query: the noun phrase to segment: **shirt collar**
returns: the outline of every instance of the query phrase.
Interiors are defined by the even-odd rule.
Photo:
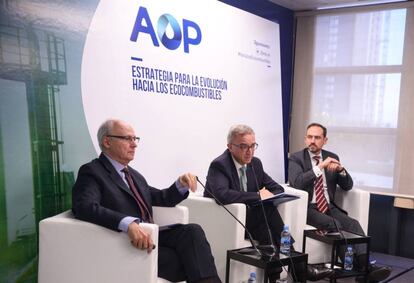
[[[238,172],[240,171],[238,170],[242,167],[247,167],[247,165],[242,165],[235,160],[233,156],[232,157],[233,161]]]
[[[117,172],[122,176],[121,171],[121,170],[125,168],[127,166],[125,166],[117,161],[113,159],[108,155],[104,153],[103,153],[108,159]]]
[[[314,161],[315,161],[313,158],[313,157],[318,156],[320,157],[320,160],[322,160],[322,152],[321,152],[318,154],[314,154],[308,150],[309,155],[311,160]]]

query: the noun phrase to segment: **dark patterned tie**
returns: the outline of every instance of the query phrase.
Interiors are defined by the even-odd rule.
[[[246,170],[246,166],[243,166],[239,168],[240,174],[240,186],[243,191],[247,191],[247,181]]]
[[[322,213],[326,213],[328,209],[328,204],[324,194],[323,181],[323,174],[321,174],[314,182],[314,192],[316,196],[316,202],[318,211]],[[316,160],[316,165],[318,165],[320,161],[320,156],[314,156],[313,159]]]
[[[154,223],[151,215],[146,204],[145,203],[141,195],[138,191],[129,172],[127,168],[121,169],[123,173],[124,172],[127,182],[130,188],[139,207],[141,213],[141,217],[144,222]]]

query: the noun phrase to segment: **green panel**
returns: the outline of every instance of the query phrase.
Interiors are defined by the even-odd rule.
[[[29,26],[24,27],[6,26],[0,25],[0,50],[6,48],[14,52],[7,53],[6,63],[12,60],[14,64],[4,68],[0,59],[0,73],[3,79],[25,82],[29,125],[33,176],[34,202],[34,208],[36,231],[28,231],[23,229],[13,242],[9,243],[7,238],[8,232],[6,201],[5,174],[2,150],[2,140],[0,135],[0,282],[37,282],[37,256],[38,224],[40,220],[58,213],[71,207],[71,188],[74,182],[74,172],[60,172],[59,146],[64,142],[58,140],[58,134],[55,101],[55,96],[59,94],[58,84],[66,83],[66,60],[64,52],[64,41],[58,39],[49,33],[33,29]],[[40,61],[45,59],[45,53],[40,52],[40,46],[47,46],[47,59],[52,67],[46,70],[40,70]],[[63,50],[62,55],[56,50]],[[42,53],[44,58],[39,58]]]
[[[74,172],[61,172],[61,174],[62,182],[61,182],[63,189],[62,199],[63,199],[62,207],[62,211],[70,209],[72,206],[72,188],[75,182]]]
[[[0,257],[0,282],[36,282],[37,280],[37,255],[36,257],[37,249],[37,240],[36,234],[31,234],[20,237],[9,246],[1,250]]]
[[[34,72],[30,80],[26,82],[27,98],[28,102],[30,130],[32,145],[32,157],[33,175],[34,179],[36,222],[60,212],[61,208],[59,194],[60,196],[60,183],[58,157],[58,149],[55,141],[52,140],[51,117],[51,107],[50,103],[54,102],[50,100],[48,82],[39,77],[40,75]]]
[[[0,128],[0,252],[7,244],[7,220],[6,201],[5,180],[4,161],[3,156],[3,152],[2,133]]]

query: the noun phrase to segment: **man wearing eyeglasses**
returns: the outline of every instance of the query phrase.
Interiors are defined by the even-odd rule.
[[[280,244],[280,235],[284,225],[283,220],[275,206],[263,206],[267,220],[265,219],[261,206],[253,205],[259,201],[273,196],[285,190],[264,171],[263,166],[259,158],[254,157],[254,153],[258,146],[255,139],[255,134],[252,128],[246,125],[235,125],[230,128],[227,138],[227,149],[218,157],[211,162],[208,172],[206,186],[203,196],[212,197],[211,192],[223,205],[234,203],[243,203],[247,205],[246,226],[254,240],[258,241],[260,245],[268,245],[272,244],[268,231],[266,222],[268,222],[274,243],[279,246]],[[307,275],[309,280],[315,281],[324,278],[333,272],[329,269],[308,265]],[[271,278],[272,283],[278,276],[281,269],[272,271]],[[295,267],[296,271],[300,268]]]
[[[196,191],[196,177],[189,173],[181,175],[168,189],[160,190],[149,186],[144,177],[128,165],[134,158],[139,139],[130,125],[120,120],[108,120],[100,126],[98,133],[98,140],[102,152],[98,158],[82,166],[79,170],[78,177],[72,192],[73,213],[79,219],[97,224],[113,230],[127,233],[133,246],[138,249],[146,250],[150,253],[154,247],[151,236],[141,228],[140,223],[145,222],[152,223],[152,205],[170,207],[175,205],[187,198],[189,189]],[[158,276],[174,282],[181,281],[207,283],[220,283],[211,251],[202,228],[196,224],[187,224],[164,230],[159,232],[158,253]]]
[[[207,191],[211,191],[222,204],[243,203],[249,205],[255,203],[261,199],[265,199],[285,190],[268,175],[264,171],[260,159],[254,157],[254,153],[258,146],[253,129],[246,125],[235,125],[230,128],[227,138],[227,148],[224,153],[212,161],[209,168],[207,178],[205,196],[212,197]],[[260,206],[248,206],[246,220],[246,225],[255,240],[264,245],[271,244],[269,238],[265,220]],[[280,241],[280,234],[283,229],[284,224],[277,210],[273,207],[265,206],[265,209],[273,239],[279,243]]]

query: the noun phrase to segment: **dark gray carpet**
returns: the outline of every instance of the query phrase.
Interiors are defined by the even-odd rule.
[[[377,265],[383,265],[392,267],[393,270],[389,278],[381,282],[386,283],[390,282],[395,283],[414,283],[414,259],[403,258],[401,257],[389,255],[378,253],[371,253],[371,259],[375,259]],[[336,280],[339,283],[349,283],[356,281],[352,278],[344,278]],[[329,280],[316,281],[320,283],[325,282],[329,282]]]

